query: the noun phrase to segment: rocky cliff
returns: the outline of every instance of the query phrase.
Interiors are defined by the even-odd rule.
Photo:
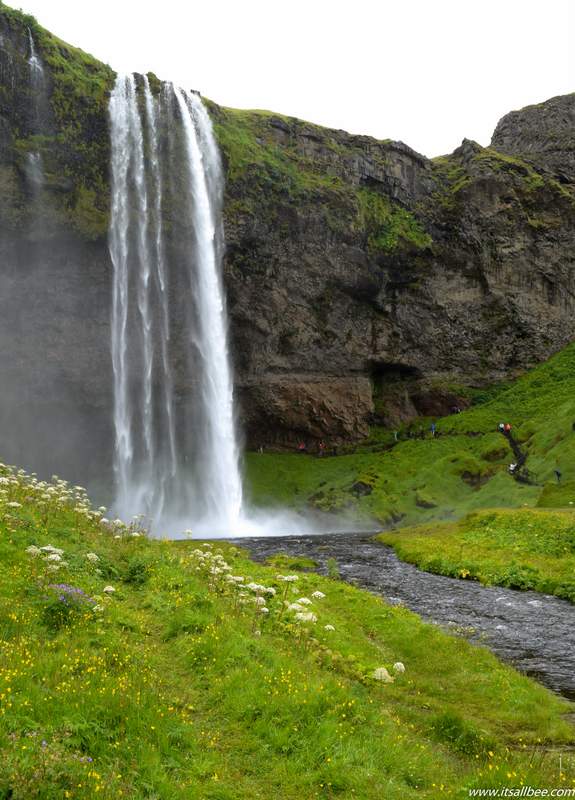
[[[349,135],[276,114],[230,110],[208,103],[226,166],[226,281],[237,390],[244,430],[251,445],[290,447],[301,438],[339,443],[364,437],[373,419],[392,425],[421,413],[438,415],[466,402],[470,389],[509,376],[549,356],[573,338],[575,205],[572,189],[572,145],[568,121],[575,113],[574,95],[504,117],[488,149],[467,140],[451,155],[429,161],[402,143]],[[54,38],[29,18],[0,5],[0,422],[0,451],[5,458],[45,470],[65,470],[91,482],[109,466],[112,450],[109,321],[111,267],[107,244],[109,161],[107,98],[115,76],[109,68]],[[43,64],[42,82],[30,72],[31,46]],[[183,404],[188,387],[180,384],[177,392]]]

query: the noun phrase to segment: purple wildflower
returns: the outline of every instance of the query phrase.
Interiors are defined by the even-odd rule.
[[[57,591],[59,601],[67,605],[70,603],[87,604],[94,604],[97,602],[85,593],[82,589],[66,584],[52,584],[48,587]]]

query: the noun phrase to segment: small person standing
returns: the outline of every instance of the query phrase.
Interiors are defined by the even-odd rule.
[[[562,474],[558,467],[557,466],[554,470],[554,473],[556,477],[558,485],[561,481]]]

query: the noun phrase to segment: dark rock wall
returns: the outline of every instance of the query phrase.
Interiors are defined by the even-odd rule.
[[[245,434],[251,444],[290,448],[301,439],[335,444],[365,437],[372,419],[395,425],[420,413],[441,414],[465,402],[467,386],[480,386],[521,371],[559,349],[573,338],[575,205],[569,181],[571,157],[569,128],[555,112],[559,100],[572,109],[569,97],[549,101],[562,144],[550,163],[537,120],[509,115],[498,126],[491,149],[467,141],[452,155],[430,161],[400,143],[353,136],[275,114],[233,111],[209,103],[227,172],[225,219],[227,246],[225,273],[237,390]],[[110,333],[111,268],[106,235],[109,209],[107,96],[115,76],[107,67],[52,37],[33,22],[0,5],[0,457],[48,473],[56,471],[90,483],[110,473],[112,451]],[[46,81],[40,97],[30,90],[27,26],[45,63]],[[182,407],[193,387],[177,384]],[[42,180],[34,172],[34,154],[41,154]],[[176,240],[168,245],[177,260]]]
[[[553,98],[542,103],[511,112],[501,119],[497,126],[493,136],[491,145],[502,152],[522,157],[553,174],[561,183],[573,185],[575,176],[575,93]]]

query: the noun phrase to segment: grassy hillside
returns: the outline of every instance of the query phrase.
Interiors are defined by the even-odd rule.
[[[500,663],[487,651],[421,622],[415,615],[337,581],[306,573],[278,574],[278,566],[255,565],[237,548],[228,545],[151,541],[91,510],[82,490],[58,481],[51,486],[1,466],[0,478],[0,797],[21,800],[32,798],[244,798],[427,798],[466,796],[464,786],[569,785],[575,778],[575,764],[564,754],[561,778],[557,774],[557,748],[575,742],[575,731],[567,718],[571,705]]]
[[[380,540],[393,546],[401,558],[432,572],[520,589],[532,589],[553,594],[575,602],[575,514],[571,511],[550,511],[523,509],[483,511],[471,514],[456,523],[432,523],[381,535]]]
[[[320,459],[296,454],[250,454],[247,459],[247,475],[253,498],[259,504],[289,504],[303,508],[309,506],[335,512],[347,510],[365,517],[371,516],[383,524],[415,524],[423,520],[456,518],[479,508],[529,506],[568,507],[575,499],[575,345],[571,345],[512,384],[476,393],[475,404],[469,410],[437,420],[437,436],[431,438],[430,419],[424,419],[400,433],[400,440],[395,444],[392,432],[374,429],[371,439],[353,453]],[[521,445],[528,454],[527,465],[536,485],[519,484],[507,472],[508,464],[515,460],[507,442],[497,431],[499,421],[509,421]],[[554,471],[561,469],[563,484],[556,487]],[[422,433],[425,438],[407,438]]]

